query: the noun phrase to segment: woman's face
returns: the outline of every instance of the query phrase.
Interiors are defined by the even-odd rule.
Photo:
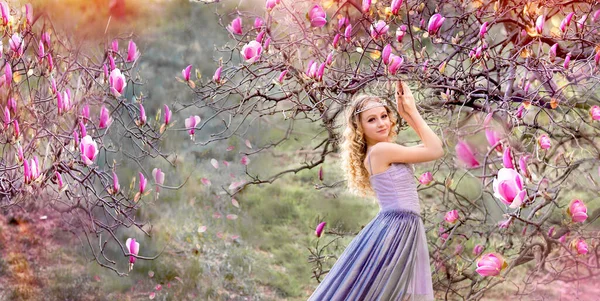
[[[377,143],[383,141],[388,141],[391,126],[391,122],[389,118],[388,113],[385,107],[379,106],[367,110],[360,113],[360,122],[362,126],[367,144],[369,146]],[[375,102],[370,102],[365,104],[365,106],[370,105]]]

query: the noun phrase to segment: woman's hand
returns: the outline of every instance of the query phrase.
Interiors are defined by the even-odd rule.
[[[397,104],[398,111],[401,116],[410,115],[414,113],[418,113],[413,95],[410,89],[406,84],[399,80],[396,83],[396,91],[395,96]]]

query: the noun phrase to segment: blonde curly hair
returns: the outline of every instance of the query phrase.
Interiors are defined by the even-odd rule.
[[[374,197],[374,192],[370,184],[369,175],[366,168],[363,163],[366,157],[367,146],[360,120],[360,114],[355,115],[354,112],[361,109],[371,101],[375,101],[383,103],[391,122],[389,137],[392,142],[398,135],[397,129],[398,119],[387,104],[379,96],[362,94],[354,97],[345,112],[346,125],[344,130],[340,147],[341,148],[342,168],[347,181],[347,185],[351,193],[364,197],[368,195]]]

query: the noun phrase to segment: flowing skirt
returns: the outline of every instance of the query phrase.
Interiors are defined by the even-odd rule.
[[[424,226],[419,215],[411,211],[392,210],[380,212],[369,222],[349,244],[308,300],[368,300],[429,301],[434,300],[428,248]]]

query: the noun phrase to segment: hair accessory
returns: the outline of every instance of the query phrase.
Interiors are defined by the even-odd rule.
[[[386,106],[385,104],[377,101],[377,102],[374,103],[376,104],[372,104],[355,111],[354,115],[356,115],[364,111],[368,110],[372,108],[384,106]]]

